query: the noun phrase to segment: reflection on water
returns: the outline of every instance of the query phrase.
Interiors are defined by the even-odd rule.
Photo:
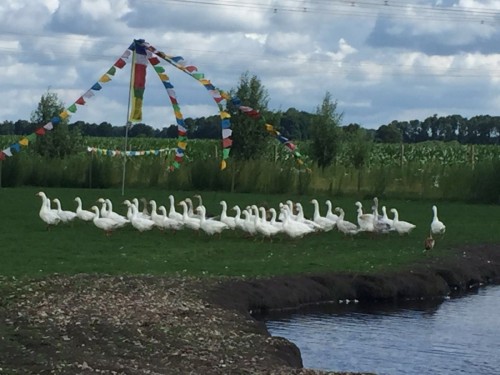
[[[345,304],[305,310],[298,313],[273,315],[265,318],[268,329],[273,336],[282,336],[295,343],[301,349],[304,367],[336,371],[374,372],[380,374],[500,374],[500,286],[494,286],[481,289],[475,293],[459,298],[442,301],[423,301],[394,305],[379,305]]]

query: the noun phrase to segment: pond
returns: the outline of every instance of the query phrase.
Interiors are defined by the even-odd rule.
[[[304,367],[333,371],[371,372],[381,374],[500,374],[500,286],[488,286],[461,297],[436,301],[415,301],[396,304],[373,304],[368,306],[352,302],[305,309],[289,314],[282,313],[269,315],[265,318],[269,332],[274,336],[282,336],[296,344],[301,350]]]

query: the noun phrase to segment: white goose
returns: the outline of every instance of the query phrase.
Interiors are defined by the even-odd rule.
[[[357,219],[359,227],[359,231],[373,232],[374,230],[373,222],[374,220],[374,216],[373,214],[363,213],[362,204],[358,201],[354,203],[357,207]]]
[[[38,192],[36,195],[42,198],[42,204],[39,213],[39,217],[47,224],[47,228],[49,231],[50,226],[57,225],[61,220],[57,214],[56,210],[52,210],[50,207],[50,201],[44,192]]]
[[[235,220],[236,229],[245,230],[244,225],[244,220],[245,219],[241,218],[241,208],[237,205],[231,208],[236,212],[235,217],[234,216]]]
[[[151,200],[150,199],[149,204],[151,206],[151,210],[150,217],[151,215],[151,220],[154,221],[156,226],[161,229],[167,229],[171,226],[168,225],[169,223],[165,221],[163,215],[158,214],[157,209],[157,204],[155,200]]]
[[[399,218],[399,214],[397,210],[398,209],[392,208],[390,211],[392,212],[394,216],[393,221],[393,226],[396,231],[400,234],[409,234],[415,227],[416,229],[416,225],[413,224],[406,221],[400,221]]]
[[[75,212],[67,210],[62,210],[61,203],[59,199],[54,197],[53,201],[56,205],[57,209],[57,214],[60,218],[62,222],[67,223],[72,221],[76,218],[77,214]]]
[[[311,227],[304,223],[292,219],[292,215],[290,214],[288,206],[284,205],[281,210],[282,216],[284,217],[283,226],[283,232],[288,236],[292,238],[301,238],[310,233],[316,231]]]
[[[177,204],[181,206],[183,210],[182,219],[184,226],[190,229],[198,231],[200,228],[200,219],[195,217],[192,217],[188,215],[188,205],[186,201],[182,201]]]
[[[330,200],[326,200],[325,205],[326,203],[327,209],[327,211],[325,217],[330,220],[334,222],[336,222],[338,219],[338,214],[337,216],[334,212],[333,214],[332,203]]]
[[[95,215],[96,214],[90,211],[82,209],[82,201],[80,197],[75,197],[75,199],[74,199],[77,203],[76,214],[79,219],[85,221],[92,221]]]
[[[301,203],[297,203],[295,204],[297,211],[296,220],[300,222],[304,223],[314,230],[323,230],[323,227],[312,220],[306,219],[304,215],[303,207]]]
[[[172,219],[169,218],[166,211],[166,209],[163,205],[159,207],[158,208],[158,212],[159,210],[163,218],[162,226],[163,224],[165,228],[167,228],[171,229],[175,231],[183,229],[184,225],[183,222]]]
[[[434,234],[444,234],[446,230],[446,227],[443,222],[442,222],[438,219],[437,206],[433,204],[432,208],[433,214],[433,219],[431,223],[431,233]]]
[[[258,209],[260,214],[259,216],[255,218],[255,224],[257,232],[267,238],[271,238],[271,237],[276,235],[277,234],[281,231],[278,227],[273,225],[269,222],[266,219],[266,211],[265,207],[261,207]]]
[[[380,220],[380,221],[385,223],[388,225],[389,225],[391,231],[394,231],[393,220],[388,217],[386,209],[386,206],[382,206],[381,211],[382,209],[382,217]]]
[[[332,230],[335,226],[335,222],[327,218],[320,215],[319,204],[317,200],[312,198],[311,202],[314,206],[313,221],[317,224],[321,226],[322,230],[327,231],[328,231]]]
[[[391,230],[391,226],[386,222],[384,220],[383,216],[378,214],[378,210],[375,204],[372,208],[373,218],[373,224],[374,232],[376,233],[380,233],[385,234],[390,232]]]
[[[130,221],[128,219],[118,214],[112,210],[112,204],[110,200],[109,199],[99,198],[97,202],[101,203],[100,216],[102,218],[109,218],[117,222],[119,224],[120,228]],[[111,207],[108,206],[111,204]]]
[[[357,234],[360,230],[354,223],[344,220],[345,213],[343,209],[339,207],[336,207],[334,211],[339,212],[339,216],[337,221],[336,224],[338,230],[345,235],[353,235]]]
[[[242,226],[243,231],[244,231],[250,235],[253,236],[257,234],[257,230],[255,225],[255,221],[252,215],[248,209],[244,209],[241,213],[243,215]]]
[[[155,223],[153,220],[145,218],[140,216],[136,206],[132,203],[133,204],[129,205],[129,210],[131,211],[132,215],[130,221],[130,222],[134,228],[138,230],[140,232],[148,231],[152,229],[155,225]]]
[[[200,215],[199,214],[194,212],[194,205],[191,199],[189,198],[185,198],[184,201],[186,202],[188,209],[187,213],[189,217],[192,217],[200,219]]]
[[[226,224],[217,220],[206,220],[206,209],[202,204],[195,209],[200,216],[200,229],[209,235],[219,234],[223,231],[231,228]]]
[[[224,223],[234,230],[236,227],[236,219],[235,217],[231,217],[227,215],[227,205],[226,201],[223,200],[219,202],[222,207],[222,211],[220,217],[220,221]]]
[[[173,195],[169,195],[169,203],[170,203],[168,215],[169,218],[174,220],[182,222],[183,220],[183,215],[175,210],[175,199]]]
[[[274,208],[270,208],[269,211],[271,214],[271,218],[269,222],[272,225],[278,228],[281,233],[283,230],[283,222],[279,221],[276,221],[277,217],[277,213],[275,209]]]
[[[107,206],[106,215],[105,217],[109,218],[117,222],[120,226],[123,226],[131,221],[128,218],[113,211],[113,205],[110,199],[104,199],[105,203]]]
[[[145,219],[151,220],[151,218],[148,210],[147,209],[147,201],[142,211],[140,209],[139,201],[137,198],[133,198],[132,200],[132,204],[136,207],[137,215],[137,217]],[[142,197],[141,200],[143,199]]]
[[[120,226],[120,224],[113,220],[109,218],[103,218],[99,216],[99,209],[97,206],[93,206],[90,208],[94,211],[94,215],[93,222],[96,227],[104,231],[107,236],[111,235],[112,232]]]

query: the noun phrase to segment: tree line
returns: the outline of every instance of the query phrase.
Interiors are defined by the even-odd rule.
[[[500,144],[500,116],[478,115],[468,119],[459,115],[440,117],[434,115],[423,120],[395,121],[381,126],[377,129],[365,129],[373,141],[383,143],[416,143],[428,141],[456,141],[462,144]],[[268,111],[266,117],[274,119],[273,125],[287,138],[298,141],[307,141],[312,139],[314,124],[317,119],[317,113],[310,113],[292,108],[282,112],[276,112]],[[218,115],[206,117],[185,119],[189,139],[221,139],[220,120]],[[122,137],[125,133],[125,126],[115,126],[106,121],[99,124],[80,121],[69,123],[70,128],[75,128],[83,136],[108,137]],[[137,137],[160,138],[177,138],[177,128],[175,124],[158,129],[146,124],[140,123],[134,125],[129,131],[128,136],[132,138]],[[0,122],[0,135],[24,135],[33,133],[40,124],[37,117],[36,121],[21,120]],[[358,123],[339,127],[346,133],[351,133],[353,129],[362,128]]]

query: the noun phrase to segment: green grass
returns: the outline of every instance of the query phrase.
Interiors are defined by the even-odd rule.
[[[439,218],[447,224],[447,232],[443,239],[438,239],[435,250],[429,254],[422,253],[423,241],[427,235],[432,216],[431,207],[434,202],[420,201],[383,200],[379,204],[398,208],[401,219],[415,223],[418,227],[408,236],[391,235],[385,236],[360,235],[352,239],[344,237],[336,231],[311,235],[300,240],[276,239],[272,242],[246,238],[239,232],[225,231],[219,239],[187,230],[176,233],[163,233],[158,230],[140,233],[130,227],[124,228],[107,237],[91,223],[76,221],[72,224],[61,224],[48,231],[38,215],[41,199],[34,194],[42,189],[51,198],[59,197],[64,209],[76,209],[74,197],[80,196],[87,210],[100,197],[111,198],[116,211],[125,213],[125,207],[120,204],[125,198],[146,197],[168,207],[168,194],[173,194],[177,200],[192,196],[197,192],[170,192],[159,190],[146,190],[128,189],[122,198],[120,189],[98,190],[41,188],[2,188],[0,192],[1,233],[0,260],[0,275],[11,276],[88,273],[125,274],[169,274],[246,276],[294,274],[311,272],[340,271],[364,272],[385,270],[411,263],[426,256],[445,256],[449,250],[467,244],[500,242],[500,206],[439,202]],[[201,192],[208,212],[220,213],[219,201],[224,198],[229,206],[266,203],[272,207],[278,207],[279,202],[288,199],[302,203],[309,217],[312,213],[311,196],[240,194]],[[342,206],[346,211],[348,220],[355,221],[354,202],[358,199],[329,197],[335,206]],[[324,197],[316,197],[324,214]],[[365,209],[371,207],[371,201],[363,200]]]

